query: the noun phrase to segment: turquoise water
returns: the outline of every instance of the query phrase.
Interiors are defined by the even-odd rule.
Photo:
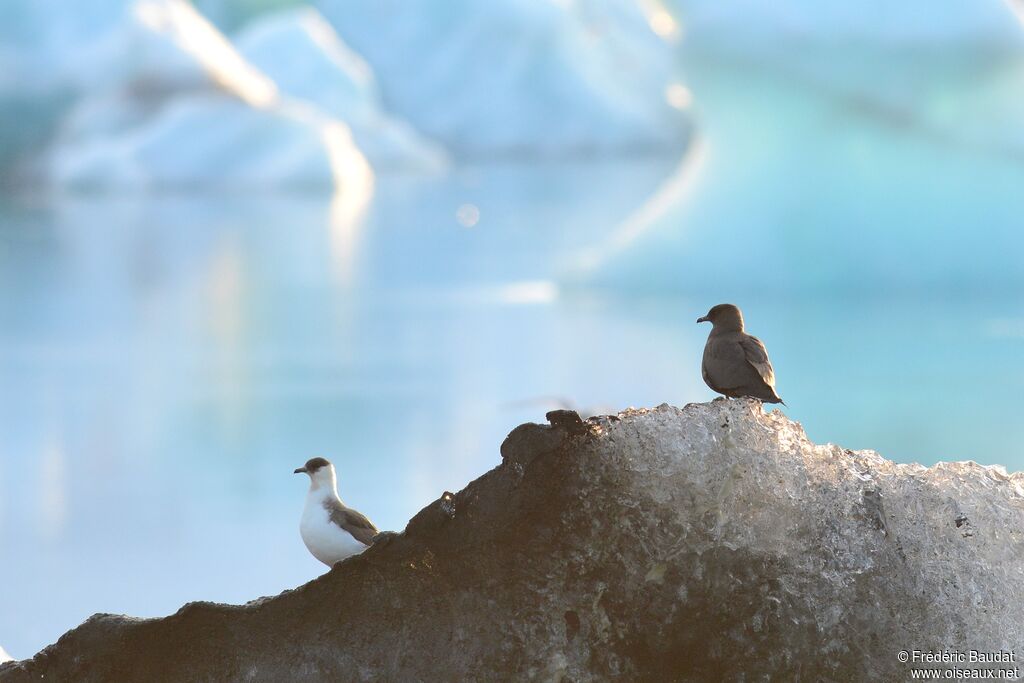
[[[1024,163],[998,149],[897,125],[813,82],[707,60],[689,73],[703,133],[692,168],[679,172],[676,160],[466,168],[442,178],[380,176],[366,214],[349,221],[320,196],[7,197],[0,206],[0,643],[16,657],[29,656],[95,611],[161,616],[190,600],[244,601],[301,584],[325,571],[303,548],[297,530],[306,483],[291,470],[316,454],[338,463],[342,498],[393,530],[446,489],[455,491],[499,462],[498,444],[513,427],[563,405],[589,412],[711,399],[698,370],[707,328],[693,323],[711,304],[730,299],[744,308],[750,329],[768,344],[788,414],[804,424],[811,439],[876,450],[900,462],[962,459],[1024,467],[1019,400],[1024,391]]]

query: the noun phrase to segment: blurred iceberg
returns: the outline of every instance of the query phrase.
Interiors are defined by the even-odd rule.
[[[1009,4],[995,0],[849,4],[803,0],[726,4],[700,0],[673,0],[668,6],[687,37],[679,49],[701,126],[701,142],[672,179],[609,239],[587,253],[565,279],[613,289],[690,292],[715,299],[767,297],[800,291],[873,292],[882,297],[893,290],[994,295],[1024,287],[1020,218],[1024,208],[1024,33]]]
[[[314,9],[301,8],[258,18],[235,37],[235,44],[243,58],[272,80],[282,95],[313,105],[330,118],[347,122],[357,145],[375,168],[396,168],[432,171],[444,168],[448,157],[442,147],[423,138],[408,124],[384,113],[374,76],[365,62],[342,42],[329,24]]]
[[[493,158],[507,154],[538,156],[616,152],[681,152],[688,139],[688,117],[665,99],[672,72],[672,46],[654,33],[646,16],[632,0],[590,0],[568,3],[503,0],[491,3],[319,3],[333,25],[310,6],[254,14],[237,33],[227,37],[186,0],[103,0],[69,5],[58,0],[9,0],[2,11],[0,67],[0,177],[50,180],[61,186],[96,188],[234,188],[255,184],[287,187],[365,185],[372,168],[433,171],[447,167],[449,155]],[[218,15],[244,16],[250,8],[208,1],[203,5]]]
[[[528,0],[445,0],[318,0],[317,5],[347,43],[363,57],[377,76],[386,105],[427,135],[444,143],[456,157],[533,156],[553,157],[594,153],[681,152],[689,138],[689,118],[666,101],[666,89],[671,85],[674,49],[654,32],[639,3],[632,0],[583,0],[561,2]]]
[[[139,119],[177,93],[211,85],[200,68],[174,45],[142,29],[130,16],[132,5],[125,0],[97,0],[86,3],[67,3],[60,0],[8,0],[3,4],[0,30],[0,179],[5,175],[45,176],[46,167],[39,153],[50,142],[70,110],[87,94],[123,90],[129,100],[125,107],[105,99],[87,108],[80,116],[94,121],[110,114],[117,117],[102,125],[120,126]]]
[[[154,93],[133,84],[160,82],[160,73],[114,82],[105,88],[92,88],[73,106],[50,151],[50,175],[59,185],[94,188],[233,188],[253,186],[355,188],[366,197],[372,174],[364,156],[352,139],[346,122],[321,110],[316,103],[294,95],[256,67],[190,5],[179,0],[142,0],[127,7],[121,21],[132,29],[120,32],[128,36],[146,35],[151,42],[169,43],[200,74],[194,87]],[[280,20],[285,26],[298,25],[273,45],[286,62],[296,53],[315,60],[317,50],[333,47],[327,40],[320,40],[325,47],[311,49],[311,38],[304,28],[313,24],[316,16],[285,17]],[[443,163],[443,157],[413,135],[391,136],[387,144],[373,148],[435,167]],[[351,75],[340,62],[329,75],[321,69],[311,71],[312,76],[326,78],[321,85],[325,91],[352,89],[357,96],[369,94],[350,87]],[[361,103],[363,130],[372,139],[371,118],[377,116],[380,131],[389,129],[373,102]],[[261,42],[254,40],[253,51],[258,54]]]
[[[61,0],[7,0],[3,6],[3,20],[0,24],[0,58],[4,67],[0,72],[3,91],[8,93],[17,89],[32,93],[60,90],[76,95],[127,83],[148,84],[155,89],[193,88],[205,81],[203,71],[170,40],[143,29],[134,18],[138,6],[130,0],[91,0],[87,3],[68,3]]]
[[[167,105],[160,115],[140,126],[111,136],[98,135],[77,144],[59,144],[53,152],[53,176],[62,185],[91,189],[234,189],[262,186],[277,186],[300,189],[315,187],[331,188],[335,185],[332,151],[323,138],[324,132],[304,121],[271,111],[250,107],[240,101],[221,96],[209,95],[181,98]],[[353,171],[361,167],[358,151],[342,136],[339,153],[356,156]],[[343,187],[347,179],[347,168],[340,178]]]
[[[1006,10],[1020,0],[911,0],[896,3],[878,0],[851,3],[832,0],[777,0],[773,2],[758,0],[740,0],[724,3],[714,0],[664,0],[665,7],[680,18],[686,27],[688,39],[737,49],[770,48],[779,52],[779,41],[795,46],[808,43],[850,45],[867,42],[902,47],[936,45],[960,47],[977,46],[993,49],[1019,44],[1018,28]]]
[[[686,31],[684,60],[698,69],[708,63],[744,65],[750,69],[768,73],[848,107],[931,132],[962,144],[992,148],[1010,146],[1016,155],[1024,154],[1024,62],[1024,30],[1013,14],[1023,16],[1021,0],[917,0],[895,3],[878,0],[858,3],[812,0],[782,0],[775,2],[748,0],[725,4],[714,0],[666,0],[666,6]],[[958,92],[949,92],[951,83]]]

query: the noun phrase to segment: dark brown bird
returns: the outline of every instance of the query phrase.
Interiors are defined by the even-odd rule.
[[[737,306],[730,304],[720,304],[711,308],[707,315],[697,319],[698,323],[710,321],[713,325],[704,350],[702,365],[702,375],[705,382],[711,389],[728,397],[753,397],[769,403],[784,403],[775,390],[775,375],[764,344],[757,338],[745,332],[742,313]]]

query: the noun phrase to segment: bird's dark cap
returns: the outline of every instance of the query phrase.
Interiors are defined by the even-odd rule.
[[[316,457],[307,461],[303,467],[295,469],[293,473],[306,473],[311,475],[321,468],[332,465],[329,461],[321,457]]]
[[[706,315],[697,319],[698,323],[711,321],[713,325],[720,322],[738,322],[742,330],[743,317],[742,313],[738,307],[732,304],[719,304],[712,307]]]

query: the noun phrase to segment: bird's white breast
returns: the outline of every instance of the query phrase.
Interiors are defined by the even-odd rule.
[[[313,556],[328,566],[332,566],[340,560],[363,551],[367,547],[331,521],[328,511],[318,497],[310,496],[307,500],[300,524],[300,534],[306,546]]]

